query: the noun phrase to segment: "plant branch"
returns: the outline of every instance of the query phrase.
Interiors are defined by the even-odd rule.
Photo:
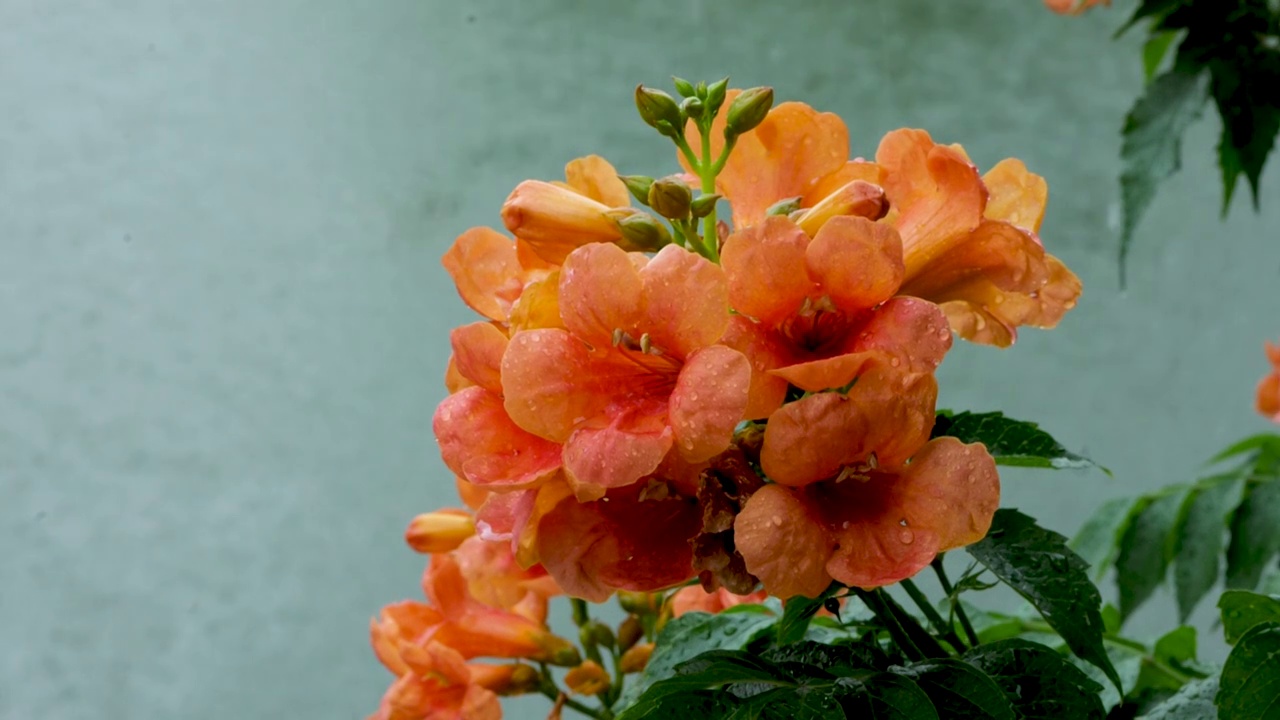
[[[927,597],[911,579],[904,579],[899,583],[920,609],[934,630],[955,647],[957,651],[963,652],[967,647],[955,632],[954,628],[948,625],[929,601]]]
[[[971,646],[976,647],[981,643],[963,607],[957,597],[953,602],[953,608]],[[936,574],[944,593],[951,597],[954,589],[946,573],[943,562],[943,555],[939,554],[930,564]]]

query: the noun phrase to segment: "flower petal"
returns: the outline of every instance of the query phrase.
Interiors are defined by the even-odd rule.
[[[450,335],[455,367],[457,372],[477,385],[497,394],[501,394],[501,360],[508,344],[508,339],[505,334],[491,323],[477,322],[454,329]]]
[[[1271,421],[1280,423],[1280,370],[1265,376],[1260,382],[1257,389],[1256,406],[1259,413]]]
[[[908,372],[931,372],[937,368],[952,345],[952,340],[946,318],[942,311],[932,303],[916,298],[898,296],[891,299],[877,308],[853,337],[853,343],[847,347],[852,352],[880,351],[890,357],[889,362],[895,369]]]
[[[787,380],[768,371],[792,363],[791,355],[775,334],[749,318],[739,315],[731,317],[729,327],[721,342],[745,355],[751,364],[751,377],[747,406],[743,414],[745,419],[764,419],[783,404],[788,387]]]
[[[876,163],[863,160],[850,160],[836,170],[820,179],[805,195],[802,200],[802,207],[812,208],[826,198],[854,181],[862,181],[879,186],[883,186],[884,178],[884,169]]]
[[[744,418],[751,382],[751,366],[746,357],[737,351],[724,346],[711,346],[695,352],[681,370],[675,390],[671,393],[669,417],[677,448],[684,459],[690,462],[706,461],[727,449],[737,424]]]
[[[641,330],[651,335],[654,343],[665,352],[683,358],[719,340],[727,327],[729,316],[728,288],[724,271],[717,265],[694,253],[674,245],[669,245],[661,250],[639,271],[644,293],[644,320]],[[611,292],[617,294],[622,289],[614,287]]]
[[[589,155],[569,162],[565,168],[566,183],[577,192],[610,208],[630,206],[630,195],[623,182],[619,179],[617,171],[607,160],[597,155]]]
[[[889,209],[884,190],[879,186],[859,180],[855,180],[838,189],[798,216],[795,222],[808,234],[813,236],[832,218],[846,216],[862,217],[871,220],[878,220],[885,216]]]
[[[609,347],[616,329],[639,337],[644,317],[644,285],[639,271],[628,253],[615,245],[594,244],[580,248],[567,258],[560,274],[559,303],[561,316],[567,329],[579,338],[598,348]]]
[[[817,233],[807,250],[806,265],[809,277],[819,284],[835,305],[846,312],[854,312],[873,307],[887,300],[897,292],[904,276],[902,243],[897,231],[890,226],[860,217],[841,216],[830,219]]]
[[[565,442],[582,419],[593,417],[603,410],[608,401],[593,378],[593,364],[584,344],[565,331],[557,329],[541,329],[516,333],[511,339],[502,362],[502,382],[505,409],[515,423],[529,432],[556,442]]]
[[[667,422],[667,407],[658,403],[639,403],[622,408],[610,408],[609,424],[585,426],[575,431],[565,444],[563,458],[567,478],[579,501],[599,500],[608,489],[630,485],[654,471],[672,447],[673,433]]]
[[[447,397],[438,407],[433,420],[433,427],[445,463],[454,473],[477,485],[519,488],[533,486],[561,467],[561,446],[527,432],[514,423],[508,415],[501,397],[480,387],[472,387]]]
[[[770,594],[784,599],[795,596],[817,597],[829,586],[831,579],[824,566],[835,545],[818,519],[812,515],[795,491],[778,485],[767,485],[751,496],[734,522],[734,543],[746,562],[748,571],[760,579]]]
[[[592,243],[610,243],[622,238],[621,232],[616,222],[608,216],[609,207],[571,189],[542,181],[528,180],[519,184],[502,206],[503,223],[513,235],[526,242],[539,257],[550,263],[561,263],[576,248]]]
[[[999,162],[983,175],[982,179],[990,194],[985,212],[985,218],[1006,222],[1038,234],[1044,216],[1048,197],[1048,188],[1044,178],[1029,171],[1021,160],[1009,158]]]
[[[773,216],[756,225],[735,232],[725,241],[721,254],[721,262],[728,279],[729,302],[736,311],[756,319],[768,326],[777,325],[799,309],[801,304],[818,289],[806,272],[806,252],[811,240],[800,228],[786,218]]]
[[[880,363],[888,363],[891,357],[885,353],[873,352],[853,352],[801,363],[796,363],[770,371],[771,375],[782,379],[807,392],[821,392],[845,387],[864,372]]]
[[[1026,294],[1037,290],[1048,281],[1048,269],[1044,249],[1032,234],[1006,222],[986,220],[982,222],[967,238],[939,257],[904,285],[902,293],[940,302],[954,299],[947,294],[949,290],[974,278],[983,278],[1001,289]]]
[[[482,315],[496,321],[505,321],[511,305],[519,296],[523,286],[522,269],[517,259],[515,245],[512,240],[488,227],[474,227],[460,235],[442,258],[442,264],[453,279],[460,296],[467,305]]]
[[[543,328],[563,328],[559,307],[559,292],[560,274],[558,270],[549,273],[545,278],[528,283],[510,310],[508,324],[513,331]]]

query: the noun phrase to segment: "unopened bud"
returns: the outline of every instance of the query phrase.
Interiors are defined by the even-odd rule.
[[[688,185],[673,175],[653,182],[649,190],[648,203],[659,215],[671,219],[683,219],[688,216],[692,200],[692,193]]]
[[[693,219],[698,219],[708,216],[715,208],[717,203],[723,196],[719,194],[709,194],[700,196],[692,201],[690,207],[690,213]]]
[[[686,116],[696,120],[702,118],[704,107],[703,101],[696,97],[688,97],[681,103],[680,107]]]
[[[625,652],[619,660],[619,668],[622,672],[627,674],[640,672],[644,670],[654,649],[653,643],[643,643],[633,647]]]
[[[539,673],[533,666],[526,664],[514,664],[509,666],[509,675],[503,684],[495,688],[490,688],[500,695],[511,696],[524,694],[536,691],[539,687],[541,679]]]
[[[578,649],[564,640],[564,644],[557,647],[547,655],[547,662],[553,665],[564,667],[570,667],[575,666],[581,663],[581,655]]]
[[[773,216],[787,216],[800,209],[802,199],[799,195],[795,197],[786,198],[775,203],[766,209],[766,215]]]
[[[678,93],[685,98],[695,96],[695,88],[693,84],[688,81],[678,77],[672,77],[674,85]]]
[[[736,97],[730,105],[727,111],[725,133],[727,137],[742,134],[755,128],[764,120],[772,106],[774,93],[772,87],[759,87],[746,90]]]
[[[705,102],[707,112],[712,115],[718,112],[724,101],[726,95],[729,78],[727,77],[708,86]]]
[[[661,595],[641,592],[627,591],[617,591],[617,598],[622,609],[632,614],[642,616],[657,614],[661,608]]]
[[[626,250],[639,251],[651,251],[656,250],[672,242],[671,234],[662,223],[648,215],[643,213],[635,213],[617,222],[625,242],[619,244]]]
[[[619,626],[617,634],[618,648],[624,651],[629,649],[644,636],[643,625],[637,616],[633,615],[629,615]]]
[[[699,81],[695,87],[695,95],[701,99],[705,99],[707,92],[707,86],[705,81]]]
[[[606,625],[598,621],[592,620],[581,628],[584,644],[589,643],[612,650],[615,646],[615,638],[611,629]]]
[[[823,225],[832,218],[843,216],[853,216],[864,217],[873,221],[884,217],[890,207],[884,191],[881,187],[865,181],[855,180],[843,186],[820,201],[813,207],[800,214],[794,221],[809,235],[814,236]]]
[[[683,128],[684,121],[677,103],[672,97],[662,91],[638,85],[635,92],[635,100],[638,111],[642,119],[649,125],[658,129],[666,135],[669,131],[659,125],[666,122],[673,129]]]
[[[564,679],[565,684],[571,692],[581,695],[597,695],[607,690],[610,685],[610,679],[608,674],[602,666],[592,660],[587,660],[567,672]]]
[[[646,176],[633,175],[631,176],[618,176],[632,196],[641,203],[647,205],[650,186],[654,183],[654,179]]]
[[[405,531],[405,541],[415,551],[426,554],[450,552],[475,534],[475,526],[473,518],[468,514],[460,511],[443,510],[415,516]]]

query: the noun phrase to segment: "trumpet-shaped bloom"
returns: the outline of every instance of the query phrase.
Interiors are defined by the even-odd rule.
[[[612,165],[595,155],[571,161],[566,167],[566,183],[557,183],[529,180],[519,184],[503,205],[502,216],[505,226],[545,261],[559,264],[576,248],[591,243],[610,243],[622,240],[622,232],[609,211],[630,206],[630,196]]]
[[[834,579],[851,586],[871,589],[908,578],[930,563],[938,553],[977,541],[985,535],[998,504],[999,482],[994,462],[981,444],[966,445],[953,438],[943,437],[928,441],[906,464],[896,468],[883,467],[798,488],[775,484],[766,486],[752,496],[735,522],[735,539],[750,571],[759,578],[768,592],[781,597],[818,595]]]
[[[1044,0],[1045,5],[1051,10],[1059,14],[1066,14],[1077,15],[1097,5],[1110,5],[1110,0]]]
[[[559,278],[554,276],[557,266],[541,260],[525,242],[508,238],[488,227],[475,227],[460,235],[443,257],[442,264],[453,280],[459,295],[467,305],[486,318],[521,329],[529,327],[553,327],[559,325],[558,311],[554,306],[555,293],[546,293],[547,284],[554,290]]]
[[[737,312],[725,340],[751,357],[754,371],[747,417],[765,417],[782,403],[789,384],[811,392],[846,386],[861,374],[878,366],[912,373],[933,372],[951,345],[946,319],[934,304],[914,298],[896,296],[904,274],[901,239],[892,227],[860,217],[837,216],[824,223],[812,238],[792,221],[774,216],[731,235],[724,244],[721,258],[728,278],[730,303]]]
[[[383,697],[379,708],[368,720],[500,720],[502,714],[497,693],[512,690],[513,686],[527,684],[531,681],[532,668],[516,665],[499,666],[466,662],[457,651],[435,642],[429,642],[422,646],[415,646],[409,657],[408,667],[390,687]]]
[[[769,595],[763,590],[758,590],[746,595],[737,595],[722,587],[709,593],[699,586],[691,586],[680,589],[670,599],[673,617],[678,617],[688,612],[718,613],[735,606],[763,602]]]
[[[472,515],[462,510],[444,509],[433,512],[418,514],[410,523],[405,533],[406,543],[415,551],[426,554],[452,551],[474,535],[475,527]]]
[[[544,329],[515,333],[502,359],[501,379],[506,411],[517,426],[549,443],[562,443],[565,475],[581,501],[599,499],[611,488],[627,486],[654,472],[673,447],[687,462],[705,461],[727,448],[735,426],[743,418],[751,375],[750,362],[739,352],[717,344],[729,321],[726,280],[721,268],[679,247],[668,246],[651,259],[624,251],[613,245],[595,244],[580,248],[567,258],[561,273],[559,305],[566,330]]]
[[[1280,423],[1280,344],[1266,343],[1265,347],[1267,355],[1273,367],[1271,372],[1258,385],[1256,406],[1260,414],[1275,422]]]

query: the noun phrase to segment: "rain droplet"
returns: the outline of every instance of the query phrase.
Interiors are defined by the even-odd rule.
[[[842,529],[846,529],[850,526],[850,522],[848,521],[843,521],[841,525]]]
[[[773,515],[771,520],[773,525],[776,527],[780,527],[782,524],[782,520],[781,516]]]
[[[910,529],[904,528],[899,533],[899,539],[902,544],[911,544],[914,540],[914,533]]]
[[[899,358],[895,357],[891,359],[891,366],[896,368],[900,366],[901,362]]]

